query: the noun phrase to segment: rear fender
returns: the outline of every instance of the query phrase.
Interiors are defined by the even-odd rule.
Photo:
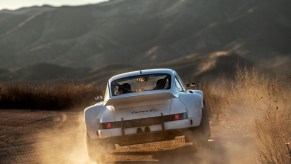
[[[187,112],[188,112],[186,107],[185,104],[184,104],[177,98],[173,98],[171,102],[171,107],[170,114],[182,113]]]
[[[192,119],[194,127],[195,126],[199,126],[201,121],[202,116],[203,102],[203,92],[199,90],[193,90],[186,93],[183,93],[179,95],[179,99],[186,107],[188,112],[188,116],[191,120]]]
[[[109,122],[113,122],[115,121],[114,112],[113,114],[114,108],[113,106],[106,106],[105,108],[107,109],[101,114],[100,119],[100,123]]]
[[[91,137],[89,138],[96,139],[97,137],[96,131],[97,132],[101,114],[105,111],[105,109],[103,105],[103,103],[98,103],[94,105],[86,108],[84,111],[84,116],[86,128],[87,134]]]

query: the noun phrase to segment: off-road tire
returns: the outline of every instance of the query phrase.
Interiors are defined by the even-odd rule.
[[[105,162],[105,155],[109,153],[113,149],[113,145],[99,139],[91,139],[87,133],[86,138],[86,140],[88,156],[91,161],[95,161],[98,164],[106,163]]]
[[[204,106],[202,110],[202,116],[200,125],[197,127],[189,129],[185,134],[186,143],[187,142],[192,142],[193,144],[193,146],[203,146],[203,147],[207,146],[208,140],[210,138],[211,134],[209,120],[209,116],[205,101],[203,101]]]

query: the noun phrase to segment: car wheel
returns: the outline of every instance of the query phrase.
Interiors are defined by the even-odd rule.
[[[203,146],[203,147],[207,146],[208,140],[209,139],[211,135],[210,128],[209,120],[209,116],[205,101],[203,101],[204,105],[204,107],[202,110],[202,116],[200,125],[197,127],[189,129],[185,134],[185,138],[187,142],[192,142],[195,147]]]
[[[102,141],[98,139],[91,139],[87,133],[86,137],[87,149],[89,159],[96,162],[98,164],[99,164],[105,163],[105,155],[109,153],[113,148],[112,144],[110,144],[104,141]]]

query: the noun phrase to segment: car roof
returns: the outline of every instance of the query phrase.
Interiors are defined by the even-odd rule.
[[[109,83],[110,83],[115,80],[128,77],[141,75],[146,74],[168,74],[172,75],[176,72],[174,70],[170,69],[160,68],[162,69],[150,69],[140,70],[129,72],[124,73],[120,74],[114,76],[109,79]]]

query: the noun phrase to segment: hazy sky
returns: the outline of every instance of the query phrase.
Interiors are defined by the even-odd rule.
[[[92,3],[96,3],[106,1],[108,0],[0,0],[0,10],[3,9],[17,9],[23,7],[33,6],[36,5],[42,5],[47,4],[55,6],[68,5],[80,5]]]

